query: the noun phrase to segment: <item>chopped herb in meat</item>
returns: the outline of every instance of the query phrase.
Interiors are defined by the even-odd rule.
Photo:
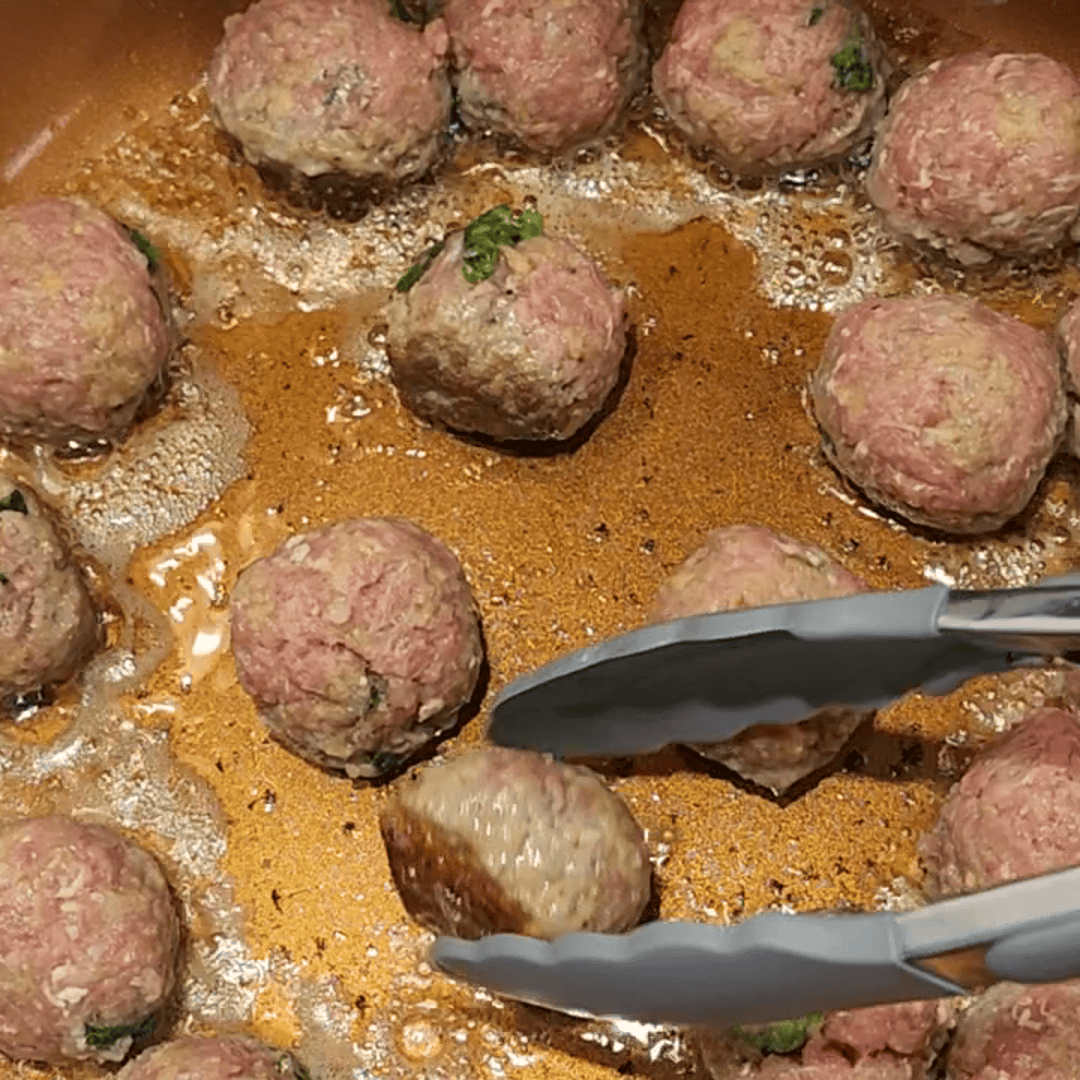
[[[434,260],[443,249],[446,241],[439,241],[428,248],[421,257],[398,281],[396,285],[396,290],[403,293],[408,291],[423,275]]]
[[[96,1048],[108,1048],[118,1041],[127,1037],[136,1038],[151,1033],[156,1023],[156,1015],[151,1015],[139,1021],[128,1024],[112,1026],[99,1026],[87,1024],[85,1028],[85,1038],[88,1046]]]
[[[836,72],[837,84],[843,89],[864,93],[872,88],[874,81],[874,72],[872,66],[862,53],[862,41],[857,32],[853,31],[844,46],[830,58]]]
[[[765,1052],[778,1053],[787,1053],[802,1047],[821,1024],[824,1018],[822,1012],[815,1012],[804,1017],[786,1020],[750,1027],[738,1027],[734,1029],[735,1035]]]
[[[824,14],[824,7],[816,6],[811,11],[807,24],[810,28],[814,26],[820,21]]]
[[[124,226],[134,244],[144,256],[151,272],[155,272],[160,264],[161,258],[160,252],[142,232],[130,227]]]
[[[464,239],[463,274],[467,282],[474,283],[490,278],[497,264],[500,246],[515,245],[524,239],[541,236],[543,229],[543,217],[538,211],[527,209],[515,212],[505,205],[500,205],[477,217],[465,230]]]
[[[5,585],[9,583],[9,578],[0,570],[0,585]]]
[[[10,511],[28,515],[29,511],[26,501],[20,490],[14,489],[10,494],[3,499],[0,499],[0,511]]]

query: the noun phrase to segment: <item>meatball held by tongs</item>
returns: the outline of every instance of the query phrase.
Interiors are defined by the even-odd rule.
[[[502,746],[583,759],[647,753],[674,742],[695,745],[721,742],[757,725],[798,725],[826,705],[868,710],[890,704],[916,688],[929,695],[947,693],[971,677],[1080,653],[1080,580],[1068,576],[1025,588],[967,592],[938,585],[893,592],[874,592],[692,616],[637,630],[562,658],[509,684],[493,703],[489,739]],[[656,922],[623,934],[574,934],[547,942],[521,934],[497,934],[475,941],[444,937],[433,946],[432,959],[444,971],[502,994],[579,1015],[616,1016],[646,1022],[709,1026],[756,1025],[812,1013],[963,994],[1003,980],[1046,982],[1080,976],[1075,937],[1080,921],[1080,868],[1069,868],[948,899],[920,909],[836,915],[763,913],[732,926]],[[850,1023],[847,1037],[862,1038]]]

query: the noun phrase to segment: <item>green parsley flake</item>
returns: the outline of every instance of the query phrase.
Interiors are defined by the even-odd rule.
[[[150,1033],[156,1025],[156,1015],[150,1015],[134,1023],[112,1026],[85,1025],[85,1039],[88,1046],[96,1048],[108,1048],[121,1039],[128,1037],[136,1038]]]
[[[815,26],[820,21],[824,14],[824,7],[814,7],[810,14],[807,25],[811,27]]]
[[[3,499],[0,499],[0,512],[7,511],[20,513],[27,516],[29,512],[28,506],[23,495],[20,490],[14,489],[10,494]]]
[[[407,292],[423,275],[445,246],[445,241],[439,241],[427,249],[416,263],[399,279],[395,287],[398,292]]]
[[[870,90],[874,83],[874,70],[862,51],[862,40],[854,29],[844,46],[830,58],[836,72],[837,83],[840,88],[857,92],[864,92]]]
[[[160,250],[152,244],[144,234],[133,228],[124,226],[133,243],[145,257],[150,271],[155,272],[159,267],[161,260]]]
[[[540,236],[543,231],[543,217],[539,212],[529,209],[514,212],[506,205],[500,205],[477,217],[465,230],[464,239],[463,274],[467,282],[474,283],[490,278],[497,266],[500,246],[515,245],[523,240]]]
[[[787,1053],[802,1047],[822,1023],[824,1018],[822,1012],[816,1012],[804,1017],[786,1020],[750,1027],[735,1027],[734,1032],[738,1037],[765,1052],[774,1053]]]

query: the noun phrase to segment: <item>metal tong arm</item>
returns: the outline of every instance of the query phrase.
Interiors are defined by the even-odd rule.
[[[974,971],[977,982],[1005,978],[1021,981],[1047,981],[1080,975],[1080,868],[941,902],[915,912],[830,915],[764,913],[730,928],[688,923],[651,923],[625,935],[571,934],[549,942],[513,935],[496,935],[473,942],[441,937],[432,948],[432,960],[441,970],[511,997],[578,1015],[615,1016],[657,1023],[724,1025],[781,1019],[823,1009],[855,1008],[878,1003],[961,994],[972,988],[967,976]],[[953,972],[942,960],[975,955],[978,963]]]

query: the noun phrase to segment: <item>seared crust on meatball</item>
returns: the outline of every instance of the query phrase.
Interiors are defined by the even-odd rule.
[[[449,41],[443,20],[435,19],[422,29],[395,19],[382,0],[259,0],[241,14],[230,16],[207,73],[207,90],[218,125],[239,141],[246,157],[255,164],[284,167],[308,178],[339,172],[363,181],[394,183],[417,177],[431,168],[440,155],[451,108],[451,95],[445,60]]]
[[[344,771],[351,776],[376,776],[400,764],[451,726],[476,686],[484,651],[474,599],[457,559],[443,544],[410,521],[371,518],[346,521],[289,538],[275,553],[248,566],[240,573],[233,596],[232,641],[239,681],[255,700],[270,733],[288,749],[313,763]]]
[[[148,261],[128,232],[99,210],[78,199],[43,199],[0,210],[0,439],[34,440],[62,446],[71,441],[119,440],[126,434],[152,389],[160,382],[171,348],[170,323]]]
[[[597,413],[616,384],[626,346],[626,317],[622,293],[610,284],[596,265],[566,240],[540,235],[500,248],[494,273],[484,281],[468,282],[463,275],[464,232],[453,233],[420,279],[405,292],[396,292],[389,303],[387,343],[392,378],[406,406],[420,417],[459,431],[478,433],[500,440],[565,440],[577,432]]]
[[[927,869],[926,890],[933,897],[971,892],[1080,864],[1080,834],[1074,825],[1080,818],[1080,719],[1073,713],[1048,708],[1033,711],[988,748],[980,752],[947,797],[933,831],[923,841],[921,850]]]
[[[985,262],[995,253],[1027,254],[1054,246],[1076,232],[1080,213],[1080,79],[1064,64],[1040,54],[990,54],[978,52],[940,60],[901,86],[878,133],[865,189],[891,229],[902,236],[929,243],[965,263]]]
[[[79,569],[32,490],[0,472],[0,705],[8,698],[33,691],[67,679],[77,671],[99,641],[99,628],[94,607]]]
[[[884,107],[883,53],[866,16],[847,0],[686,0],[679,12],[669,42],[653,70],[653,88],[673,122],[688,138],[735,172],[749,174],[816,165],[841,156],[867,136]]]
[[[946,1080],[1074,1080],[1080,1055],[1080,983],[1072,981],[1042,985],[999,984],[986,991],[961,1018],[947,1060]]]
[[[1020,513],[1028,504],[1060,442],[1066,420],[1066,403],[1059,357],[1047,335],[965,297],[937,295],[866,300],[844,311],[836,320],[811,385],[813,409],[822,432],[825,455],[838,470],[876,502],[915,523],[952,533],[992,532]]]
[[[150,1048],[125,1065],[118,1074],[119,1080],[307,1080],[307,1070],[297,1062],[291,1053],[274,1048],[252,1039],[233,1036],[219,1037],[186,1036]]]
[[[0,1051],[13,1058],[58,1063],[68,1059],[122,1060],[132,1042],[132,1032],[143,1031],[168,998],[175,984],[180,928],[167,882],[153,856],[107,827],[54,816],[21,820],[0,826],[0,1029]]]
[[[866,590],[866,583],[840,566],[822,550],[760,527],[741,525],[714,530],[661,586],[651,609],[651,621],[658,622],[712,612],[849,595]],[[756,725],[721,743],[693,747],[700,753],[760,785],[781,791],[831,761],[870,712],[828,708],[795,725]]]
[[[446,0],[445,16],[454,58],[459,109],[466,124],[477,129],[489,128],[541,152],[564,152],[612,131],[640,80],[645,64],[645,50],[641,34],[642,0]]]
[[[624,802],[590,771],[524,751],[487,746],[415,771],[401,782],[379,818],[394,880],[409,915],[431,930],[471,939],[498,932],[517,932],[547,939],[575,931],[622,932],[638,923],[650,896],[651,868],[643,834]]]

